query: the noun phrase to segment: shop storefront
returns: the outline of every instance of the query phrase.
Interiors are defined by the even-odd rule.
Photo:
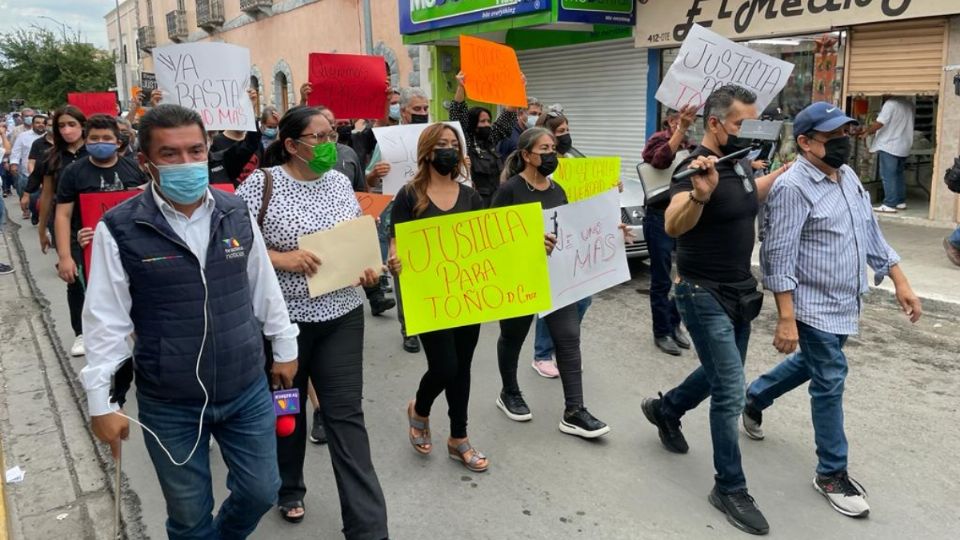
[[[942,188],[941,153],[955,151],[959,127],[943,122],[944,97],[954,95],[953,83],[949,85],[944,73],[950,41],[950,15],[960,14],[960,4],[952,0],[771,0],[764,2],[745,0],[640,0],[635,38],[637,47],[647,50],[652,70],[662,77],[676,56],[678,48],[692,23],[698,23],[732,40],[796,65],[785,89],[764,113],[785,120],[785,140],[791,140],[792,116],[813,101],[828,101],[838,104],[865,125],[877,118],[884,96],[904,96],[915,105],[914,145],[907,163],[908,215],[947,221],[956,218],[955,198]],[[875,199],[882,197],[875,156],[869,152],[869,140],[857,143],[853,164]],[[648,93],[648,109],[654,119],[664,113],[653,97],[654,90]],[[781,150],[781,158],[790,159],[795,149],[787,143]],[[655,126],[650,120],[648,131]]]
[[[634,46],[633,30],[636,19],[635,0],[463,0],[456,2],[437,0],[399,0],[401,32],[407,44],[429,45],[432,51],[429,77],[433,111],[438,111],[445,120],[444,104],[453,98],[459,66],[458,38],[462,33],[510,45],[517,51],[521,67],[527,79],[527,94],[547,105],[560,104],[569,119],[575,148],[589,156],[620,155],[623,160],[623,175],[634,176],[644,140],[647,71],[647,54]]]

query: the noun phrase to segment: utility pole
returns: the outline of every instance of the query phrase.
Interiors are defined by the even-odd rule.
[[[371,55],[373,54],[373,43],[372,20],[370,0],[362,0],[363,7],[365,43],[366,54]]]
[[[129,102],[130,98],[128,94],[128,87],[126,63],[124,57],[124,49],[122,29],[120,19],[120,7],[119,0],[115,0],[116,14],[116,20],[118,36],[117,40],[118,44],[118,49],[117,53],[121,76],[121,85],[119,95],[119,100],[121,104]]]

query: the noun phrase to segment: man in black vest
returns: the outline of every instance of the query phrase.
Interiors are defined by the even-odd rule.
[[[139,162],[153,179],[144,192],[107,212],[95,230],[83,324],[86,335],[87,365],[80,375],[87,393],[93,433],[118,455],[121,440],[128,436],[128,419],[110,397],[111,379],[126,358],[133,357],[139,415],[147,447],[167,503],[167,533],[170,538],[246,538],[273,504],[280,484],[276,453],[274,405],[264,373],[263,335],[273,343],[272,385],[290,387],[297,368],[297,327],[290,322],[263,240],[244,203],[235,196],[208,188],[207,137],[201,118],[194,111],[175,105],[158,105],[141,119]],[[214,518],[208,442],[211,434],[216,438],[229,471],[228,486],[231,492]],[[127,343],[132,334],[136,338],[132,352]]]

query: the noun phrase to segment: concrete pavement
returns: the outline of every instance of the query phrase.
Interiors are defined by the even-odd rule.
[[[646,290],[648,277],[642,265],[631,282],[598,295],[583,324],[584,380],[587,407],[613,428],[609,436],[594,442],[563,435],[556,429],[563,404],[559,381],[539,378],[528,366],[531,337],[521,358],[520,381],[535,418],[525,425],[508,421],[493,405],[500,386],[495,354],[496,326],[484,326],[474,363],[470,426],[471,440],[492,459],[488,473],[473,474],[445,457],[442,444],[447,434],[444,399],[438,399],[432,418],[436,451],[426,459],[416,454],[407,443],[404,410],[426,365],[422,355],[402,352],[395,314],[368,319],[365,358],[365,409],[375,463],[387,498],[392,535],[396,538],[742,538],[705,499],[713,480],[706,404],[683,418],[691,452],[683,457],[667,453],[639,411],[640,400],[678,383],[698,362],[690,351],[675,359],[653,348]],[[960,444],[957,403],[960,396],[960,328],[953,310],[931,309],[915,328],[906,323],[887,294],[872,294],[865,306],[863,333],[850,341],[851,374],[845,398],[852,474],[868,488],[873,512],[868,520],[853,520],[835,513],[810,485],[816,461],[807,395],[802,389],[787,395],[765,414],[766,441],[742,441],[743,460],[751,490],[772,525],[771,537],[797,539],[817,537],[880,538],[952,538],[960,523],[954,504],[960,495],[960,465],[954,455]],[[252,538],[338,538],[340,526],[337,492],[326,448],[308,445],[305,469],[308,487],[306,520],[299,525],[286,524],[271,510]],[[163,538],[163,501],[138,428],[134,427],[124,452],[125,514],[130,538]],[[52,344],[60,358],[72,339],[63,286],[53,270],[54,256],[39,254],[35,228],[28,225],[19,231],[27,266],[17,261],[18,280],[28,271],[50,310]],[[750,380],[780,359],[770,345],[775,316],[771,297],[755,325],[746,371]],[[36,305],[26,296],[2,322],[5,352],[14,329]],[[224,498],[225,469],[215,449],[211,458],[218,502]],[[83,358],[63,361],[57,368],[73,385]],[[32,505],[34,491],[20,490],[12,496],[19,506]],[[959,283],[945,269],[938,272],[941,290]],[[0,418],[5,444],[23,435],[8,430],[8,418]],[[61,415],[77,407],[67,398],[54,401]],[[922,291],[912,259],[907,270],[918,292]],[[75,434],[68,438],[89,441],[89,433]],[[0,288],[3,303],[11,292]]]

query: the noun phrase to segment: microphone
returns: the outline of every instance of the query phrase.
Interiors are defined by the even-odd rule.
[[[296,417],[300,411],[300,405],[299,392],[296,388],[292,389],[279,390],[272,393],[275,413],[277,417],[276,424],[276,434],[280,437],[286,437],[290,435],[295,431],[296,425]]]
[[[759,143],[755,141],[748,147],[725,156],[718,159],[715,165],[724,162],[735,160],[743,157],[750,153],[754,149],[760,147]],[[689,168],[673,175],[673,180],[681,180],[702,173],[702,170],[698,168]]]

